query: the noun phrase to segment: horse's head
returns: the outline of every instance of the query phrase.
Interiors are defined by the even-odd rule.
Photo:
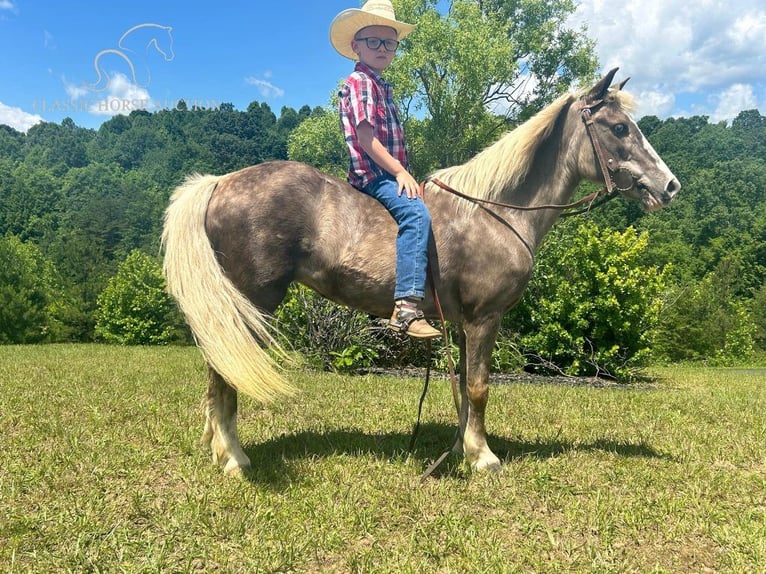
[[[592,144],[591,149],[587,153],[587,176],[596,181],[607,181],[607,186],[615,189],[628,198],[639,201],[645,210],[652,211],[660,209],[668,204],[681,188],[680,183],[643,135],[636,123],[630,116],[632,101],[629,95],[621,91],[627,80],[610,89],[611,83],[618,68],[614,68],[574,105],[582,117]]]

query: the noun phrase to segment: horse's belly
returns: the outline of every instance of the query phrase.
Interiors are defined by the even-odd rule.
[[[299,270],[296,279],[331,300],[379,316],[385,316],[390,313],[392,307],[395,282],[395,250],[382,249],[383,253],[374,254],[364,245],[358,244],[345,250],[343,256],[329,262],[320,257],[311,257],[306,259]]]

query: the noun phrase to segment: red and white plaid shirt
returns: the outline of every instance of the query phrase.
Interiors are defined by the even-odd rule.
[[[360,189],[387,173],[364,151],[359,143],[357,132],[358,125],[365,119],[373,128],[373,134],[393,157],[409,170],[405,140],[397,108],[394,102],[392,86],[365,64],[358,62],[353,73],[346,79],[339,94],[339,109],[342,131],[350,153],[350,166],[347,178],[351,184]]]

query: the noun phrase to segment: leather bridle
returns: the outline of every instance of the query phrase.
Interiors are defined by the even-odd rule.
[[[612,157],[607,157],[598,135],[595,130],[594,122],[592,118],[593,112],[604,103],[604,99],[588,102],[583,98],[580,110],[581,117],[593,147],[598,160],[601,172],[605,182],[605,189],[607,194],[611,194],[615,191],[621,192],[625,192],[629,191],[635,187],[637,179],[630,170],[624,167],[620,167],[615,170],[611,167],[615,163]],[[627,187],[621,187],[616,179],[621,177],[626,174],[628,178]]]

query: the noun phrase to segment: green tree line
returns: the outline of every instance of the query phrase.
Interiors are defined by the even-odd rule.
[[[227,103],[215,109],[185,108],[116,116],[95,130],[78,127],[71,119],[37,124],[26,133],[0,126],[0,343],[103,340],[127,343],[165,343],[187,339],[179,318],[163,299],[159,271],[159,239],[163,212],[173,188],[192,172],[223,173],[271,159],[296,159],[342,176],[347,162],[332,102],[327,108],[282,108],[278,117],[266,103],[252,102],[244,112]],[[756,110],[744,110],[732,122],[711,122],[708,117],[672,118],[643,117],[638,124],[680,180],[684,188],[669,209],[645,215],[634,205],[618,200],[582,218],[559,223],[541,250],[538,268],[523,302],[507,316],[497,354],[496,368],[528,367],[579,374],[616,374],[653,359],[741,361],[766,347],[766,119]],[[439,11],[434,0],[400,0],[394,3],[402,19],[419,23],[387,74],[394,81],[418,178],[439,167],[462,162],[543,107],[575,82],[590,82],[598,65],[585,32],[566,29],[564,22],[575,6],[567,0],[453,1]],[[296,288],[279,316],[298,348],[328,368],[419,360],[374,328],[362,329],[363,319],[319,302],[316,297]],[[347,336],[324,341],[321,316],[331,325],[352,324]],[[531,75],[537,79],[533,90],[524,83]],[[586,262],[573,270],[571,261]]]
[[[152,113],[136,111],[127,116],[116,116],[96,130],[79,127],[68,117],[59,124],[46,122],[31,127],[26,134],[0,124],[0,256],[11,262],[0,271],[0,286],[13,292],[13,301],[22,297],[21,283],[38,286],[28,300],[38,310],[27,314],[36,327],[22,328],[6,315],[12,307],[10,299],[2,301],[4,317],[0,329],[7,341],[20,342],[44,340],[92,340],[95,334],[97,300],[120,264],[136,249],[158,257],[163,212],[172,189],[192,172],[223,173],[271,159],[286,159],[287,135],[313,112],[307,106],[298,110],[283,108],[278,118],[267,104],[253,102],[244,112],[227,103],[213,110],[179,108]]]

